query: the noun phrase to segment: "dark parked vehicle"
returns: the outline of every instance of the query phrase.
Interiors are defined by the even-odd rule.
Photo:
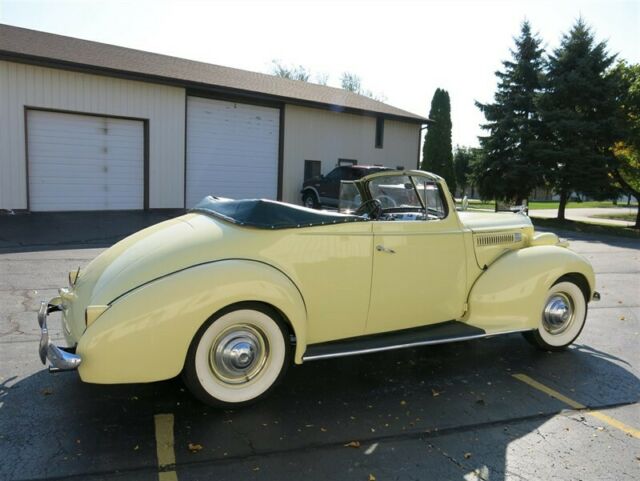
[[[339,203],[340,189],[341,181],[353,181],[376,172],[387,170],[394,170],[387,167],[366,165],[349,165],[347,166],[339,166],[335,168],[325,176],[323,175],[313,177],[304,181],[301,192],[303,205],[310,208],[318,208],[322,206],[334,207],[338,207]]]

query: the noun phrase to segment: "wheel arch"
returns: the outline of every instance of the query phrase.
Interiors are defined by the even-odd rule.
[[[507,253],[492,264],[477,278],[470,291],[468,298],[468,309],[463,319],[470,324],[484,329],[488,332],[501,332],[515,330],[524,330],[536,328],[540,313],[540,309],[549,288],[563,278],[572,280],[579,286],[588,302],[595,288],[595,278],[593,269],[585,258],[564,247],[546,245],[530,247]]]
[[[100,383],[149,382],[174,377],[182,371],[187,352],[192,340],[203,324],[221,310],[242,302],[258,302],[274,310],[294,333],[296,339],[294,361],[301,364],[306,344],[307,320],[306,306],[300,291],[291,278],[273,266],[259,261],[244,259],[227,259],[199,265],[162,277],[128,293],[117,300],[88,328],[79,340],[77,351],[83,359],[79,373],[83,381]]]
[[[319,202],[320,198],[319,193],[316,188],[311,186],[306,186],[308,187],[304,187],[301,191],[301,195],[304,197],[305,194],[310,193],[311,193],[316,196],[317,201]]]
[[[572,272],[563,275],[554,282],[554,284],[564,281],[569,281],[575,283],[581,290],[584,296],[587,303],[590,301],[593,291],[590,286],[588,281],[584,274],[577,272]]]

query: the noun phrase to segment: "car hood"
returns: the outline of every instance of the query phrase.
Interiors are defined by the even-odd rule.
[[[459,211],[458,215],[463,225],[474,232],[480,232],[506,230],[513,229],[532,229],[532,224],[530,218],[524,215],[508,212],[493,212],[471,211]]]

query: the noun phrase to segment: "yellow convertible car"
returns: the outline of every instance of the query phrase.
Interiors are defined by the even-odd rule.
[[[325,212],[268,200],[235,200],[207,197],[189,213],[138,232],[109,248],[84,268],[69,273],[69,287],[59,289],[59,296],[42,304],[37,318],[41,329],[40,356],[43,363],[49,361],[51,370],[77,370],[82,381],[93,383],[138,383],[168,379],[181,374],[195,396],[212,405],[235,406],[249,403],[266,394],[282,378],[288,366],[314,360],[522,332],[528,341],[550,352],[564,348],[574,341],[584,326],[589,300],[598,300],[592,266],[552,233],[535,233],[528,217],[515,213],[458,212],[442,177],[420,171],[383,171],[342,186],[342,212]],[[47,329],[48,315],[60,310],[68,348],[58,347],[50,341]]]

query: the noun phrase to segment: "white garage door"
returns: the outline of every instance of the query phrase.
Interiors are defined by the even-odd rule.
[[[264,198],[277,199],[279,131],[279,109],[193,97],[189,97],[187,108],[187,155],[186,178],[186,207],[192,207],[208,195],[238,199],[245,198]]]
[[[114,210],[144,208],[144,126],[142,121],[31,110],[27,115],[28,131],[28,166],[30,211]]]

